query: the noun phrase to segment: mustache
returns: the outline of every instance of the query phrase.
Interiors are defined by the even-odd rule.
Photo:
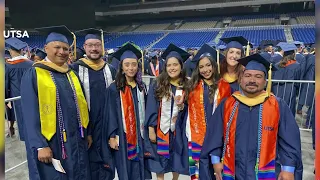
[[[254,82],[250,82],[245,85],[247,86],[254,86],[258,87],[258,85]]]

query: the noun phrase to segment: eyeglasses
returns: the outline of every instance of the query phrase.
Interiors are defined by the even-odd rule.
[[[102,46],[102,44],[84,44],[90,48],[94,48],[93,47],[97,48],[101,48]]]

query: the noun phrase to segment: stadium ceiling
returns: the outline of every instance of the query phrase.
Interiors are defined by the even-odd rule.
[[[312,2],[315,0],[267,0],[269,1],[263,0],[248,0],[240,1],[226,0],[223,2],[217,2],[217,1],[209,3],[201,4],[191,4],[185,3],[189,5],[183,5],[183,3],[179,3],[179,5],[174,6],[174,3],[167,3],[165,7],[158,7],[156,6],[147,8],[143,8],[143,6],[139,7],[140,6],[132,6],[135,8],[130,8],[130,6],[114,8],[106,8],[106,10],[105,11],[103,7],[96,9],[95,15],[99,17],[113,16],[126,15],[147,14],[148,13],[156,14],[162,12],[174,12],[191,10],[204,11],[208,9],[234,7],[249,6],[253,7],[262,5],[273,4],[293,3],[300,2]]]

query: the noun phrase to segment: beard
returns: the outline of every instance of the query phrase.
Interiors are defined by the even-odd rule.
[[[255,84],[251,84],[251,85],[257,87],[253,89],[247,88],[247,86],[251,83],[244,85],[240,85],[240,86],[242,90],[243,91],[248,94],[249,94],[253,95],[263,91],[264,89],[264,87],[260,88],[262,87],[259,88],[259,86]]]
[[[102,56],[101,53],[99,56],[95,57],[93,57],[89,54],[87,55],[88,59],[95,61],[100,60]]]

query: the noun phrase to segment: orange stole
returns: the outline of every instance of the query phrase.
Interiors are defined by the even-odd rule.
[[[137,153],[137,130],[135,113],[134,106],[134,102],[132,96],[131,90],[129,86],[125,86],[125,89],[124,94],[121,90],[120,92],[122,101],[122,105],[124,117],[123,117],[125,121],[126,131],[127,146],[128,158],[130,160],[135,160],[138,158]]]
[[[292,64],[296,63],[296,60],[289,60],[285,66],[286,67]]]
[[[275,179],[275,168],[276,151],[278,128],[280,116],[279,111],[279,106],[275,96],[271,95],[263,104],[262,115],[262,122],[260,152],[259,164],[255,168],[258,179],[262,179],[267,177],[271,179]],[[226,142],[226,137],[227,125],[230,118],[235,105],[237,101],[234,97],[231,97],[226,100],[224,108],[224,137],[226,145],[225,148],[225,153],[223,159],[224,170],[224,174],[225,179],[235,179],[235,143],[236,125],[239,105],[236,107],[232,121],[230,127],[228,140]]]
[[[7,61],[8,64],[18,64],[26,61],[26,59],[18,59],[20,60],[11,61]]]
[[[170,129],[165,135],[160,128],[161,114],[162,101],[161,103],[160,101],[159,111],[158,111],[157,128],[157,152],[158,154],[163,156],[168,159],[170,158],[169,147],[169,139]]]

